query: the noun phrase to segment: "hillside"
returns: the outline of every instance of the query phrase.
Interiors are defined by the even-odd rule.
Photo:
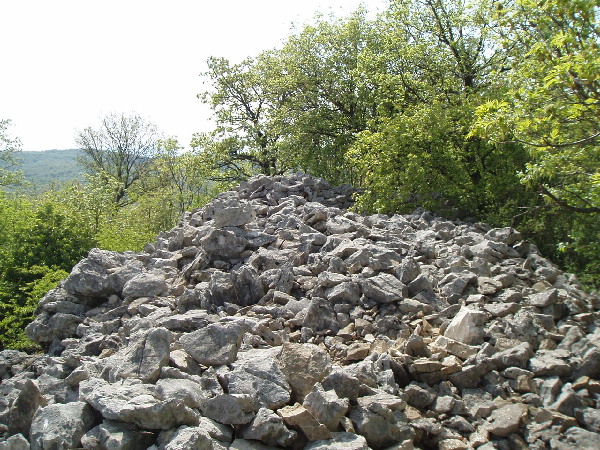
[[[48,355],[29,355],[12,350],[0,351],[0,448],[230,449],[378,450],[389,449],[597,449],[600,435],[597,399],[600,392],[599,298],[582,291],[575,278],[557,269],[515,230],[441,219],[421,209],[410,215],[360,215],[347,211],[353,200],[350,186],[333,187],[323,180],[297,174],[290,178],[257,176],[186,215],[179,226],[161,234],[140,253],[92,250],[60,285],[40,300],[36,318],[27,328],[28,335],[47,349]]]
[[[30,183],[43,186],[53,183],[61,185],[69,181],[80,178],[81,167],[78,165],[77,160],[80,150],[76,149],[68,149],[66,150],[26,151],[21,152],[18,157],[22,162],[18,169],[24,172],[26,180]]]

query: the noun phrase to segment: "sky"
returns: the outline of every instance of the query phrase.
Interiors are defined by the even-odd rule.
[[[138,114],[155,125],[168,137],[176,137],[184,147],[188,147],[193,133],[211,130],[210,109],[197,98],[197,94],[208,88],[200,74],[207,70],[206,61],[209,56],[225,57],[235,62],[279,46],[292,31],[293,23],[300,27],[314,19],[316,13],[331,14],[341,17],[349,15],[362,3],[371,14],[383,11],[386,0],[91,0],[0,0],[0,119],[11,119],[10,136],[20,139],[23,151],[76,148],[75,140],[76,132],[89,126],[96,127],[104,116],[111,113]]]

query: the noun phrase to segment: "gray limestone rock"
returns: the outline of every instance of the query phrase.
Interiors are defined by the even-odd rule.
[[[296,432],[289,430],[285,425],[280,417],[267,408],[261,408],[250,423],[241,428],[241,436],[245,439],[257,440],[267,445],[287,448],[293,443],[297,436]]]
[[[26,380],[21,387],[9,411],[8,418],[8,435],[22,434],[23,436],[28,437],[34,415],[39,408],[44,406],[48,403],[40,391],[36,383],[31,380]]]
[[[89,251],[88,257],[77,263],[63,284],[64,289],[70,294],[77,296],[92,297],[107,297],[113,294],[119,294],[122,288],[117,278],[109,275],[109,270],[118,268],[124,265],[125,259],[123,255],[116,252],[107,251],[98,249],[93,249]]]
[[[406,400],[410,405],[420,409],[423,409],[433,403],[437,396],[435,392],[432,389],[425,385],[413,382],[404,389],[404,393]]]
[[[489,416],[497,407],[492,400],[492,396],[487,392],[480,389],[464,389],[462,395],[463,405],[470,417],[474,419],[485,418]]]
[[[217,423],[207,418],[201,418],[199,425],[194,427],[186,426],[182,426],[176,429],[162,431],[158,438],[158,448],[166,450],[186,450],[190,449],[199,450],[223,450],[227,449],[232,441],[232,429],[228,426]]]
[[[359,391],[360,382],[358,378],[353,376],[347,372],[338,368],[334,368],[321,382],[321,384],[326,391],[333,389],[339,398],[346,398],[353,401],[357,399]]]
[[[550,444],[552,449],[561,450],[570,450],[574,449],[583,450],[598,450],[598,442],[600,442],[600,433],[596,433],[585,430],[578,427],[571,427],[565,431],[563,435],[557,436],[551,439]]]
[[[382,273],[378,275],[367,279],[361,282],[362,291],[364,296],[379,303],[387,303],[401,300],[408,295],[407,287],[399,280],[394,276],[386,273]]]
[[[498,437],[506,437],[511,434],[519,431],[522,421],[527,415],[528,409],[527,405],[516,403],[518,404],[510,404],[497,409],[492,412],[485,427],[487,431]]]
[[[426,274],[420,274],[413,280],[408,284],[408,295],[414,297],[418,294],[424,292],[429,293],[433,293],[433,287],[432,283]]]
[[[600,433],[600,410],[593,408],[588,407],[586,408],[581,408],[575,409],[575,416],[579,424],[587,429],[596,433]]]
[[[9,437],[5,440],[0,442],[0,450],[30,450],[30,445],[26,438],[21,434],[16,434]]]
[[[444,332],[445,337],[470,345],[478,344],[482,342],[483,336],[483,331],[482,327],[487,319],[487,315],[483,312],[472,309],[473,308],[463,307],[452,320]]]
[[[396,274],[398,278],[403,284],[407,285],[417,278],[420,273],[420,269],[419,265],[415,259],[411,257],[407,257],[402,260],[400,265],[396,271]]]
[[[300,429],[309,441],[315,441],[332,438],[332,434],[326,426],[322,424],[304,407],[297,403],[293,405],[289,405],[277,410],[277,413],[288,426]]]
[[[209,366],[215,366],[229,364],[235,361],[244,333],[244,329],[239,324],[233,323],[215,323],[193,332],[184,334],[180,337],[179,341],[188,354],[194,358],[198,363]]]
[[[545,377],[550,376],[564,376],[571,373],[573,371],[569,363],[560,357],[560,353],[553,351],[549,351],[539,350],[529,362],[529,369],[537,376],[541,376]]]
[[[81,437],[93,426],[95,419],[92,408],[86,402],[73,402],[64,404],[53,404],[38,409],[32,421],[30,432],[30,442],[32,450],[56,448],[76,448],[80,446]]]
[[[277,450],[282,447],[276,447],[265,445],[258,441],[246,439],[236,438],[229,447],[229,450]]]
[[[368,450],[370,449],[365,438],[364,437],[353,433],[343,432],[332,433],[332,437],[328,439],[320,440],[310,443],[304,447],[304,450]]]
[[[242,362],[234,365],[234,370],[226,375],[228,391],[232,394],[247,394],[254,397],[258,405],[272,409],[276,409],[290,402],[291,390],[290,386],[281,370],[272,356],[268,354],[254,354]]]
[[[211,227],[203,238],[200,239],[200,243],[210,258],[211,261],[220,260],[224,260],[225,261],[239,257],[240,253],[242,253],[248,243],[246,239],[240,236],[236,236],[234,232],[224,229],[216,229]]]
[[[376,450],[386,448],[396,443],[405,441],[413,438],[414,433],[403,413],[397,411],[393,412],[388,408],[382,407],[374,411],[360,407],[356,407],[351,410],[348,415],[354,425],[356,432],[365,438],[369,446]]]
[[[94,450],[107,449],[134,450],[145,450],[154,442],[155,438],[153,433],[141,430],[136,425],[109,420],[105,420],[99,425],[89,430],[81,439],[81,444],[84,449]]]
[[[235,199],[224,200],[218,199],[211,204],[212,210],[213,226],[217,228],[226,227],[235,227],[247,224],[253,221],[256,216],[251,203],[247,201],[239,201]]]
[[[198,425],[198,414],[179,400],[172,400],[162,401],[154,396],[154,385],[129,383],[125,380],[119,383],[111,384],[99,378],[91,378],[81,382],[79,388],[80,398],[88,403],[95,409],[101,413],[104,418],[137,424],[141,428],[152,429],[167,429],[182,425]]]
[[[253,419],[256,414],[257,406],[252,395],[244,394],[221,394],[210,398],[202,402],[200,409],[203,415],[222,424],[227,424],[236,425],[249,423]]]
[[[317,383],[304,399],[303,405],[319,422],[323,424],[331,431],[336,431],[341,419],[347,412],[349,405],[349,400],[346,398],[339,398],[334,390],[325,391],[319,382]]]
[[[198,408],[204,400],[212,396],[210,392],[204,391],[200,380],[169,378],[163,378],[158,380],[155,386],[155,391],[158,398],[163,401],[172,400],[180,401],[185,405],[191,408]]]
[[[306,312],[302,326],[313,329],[315,332],[328,330],[333,334],[337,333],[340,328],[333,306],[329,300],[319,297],[313,297],[309,306]]]
[[[327,300],[333,304],[338,303],[347,303],[355,305],[359,303],[360,299],[359,288],[354,282],[343,282],[328,289],[326,293]]]
[[[171,332],[164,328],[155,328],[150,330],[145,330],[135,334],[131,337],[129,345],[128,345],[106,360],[106,367],[109,381],[113,383],[121,379],[128,378],[135,378],[141,380],[142,383],[152,383],[157,381],[160,375],[161,368],[169,364],[170,344],[172,339]]]
[[[125,283],[122,294],[125,297],[137,298],[142,297],[152,297],[159,296],[167,291],[167,286],[165,276],[162,272],[155,270],[155,271],[143,273],[137,275]]]

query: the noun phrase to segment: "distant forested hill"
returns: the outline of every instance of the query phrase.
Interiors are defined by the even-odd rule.
[[[67,182],[77,179],[81,179],[82,168],[77,164],[77,158],[80,154],[80,150],[72,149],[67,150],[26,151],[19,152],[18,158],[21,160],[21,165],[17,168],[24,173],[27,182],[40,186],[52,184],[62,185]]]

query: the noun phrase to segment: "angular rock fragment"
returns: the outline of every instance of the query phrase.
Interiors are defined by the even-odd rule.
[[[16,398],[13,402],[8,415],[8,435],[22,434],[28,438],[32,422],[34,416],[39,407],[45,406],[47,402],[40,391],[37,385],[31,380],[26,380],[23,384]]]
[[[247,394],[254,397],[258,405],[272,409],[276,409],[286,404],[290,401],[291,389],[284,375],[275,361],[272,357],[258,355],[254,357],[250,357],[241,363],[236,365],[233,371],[227,374],[228,388],[229,393],[234,394]]]
[[[245,394],[221,394],[210,398],[202,402],[200,409],[203,415],[220,423],[225,424],[237,425],[249,423],[256,415],[257,406],[252,396]]]
[[[151,383],[156,381],[160,374],[161,368],[167,365],[169,361],[169,352],[171,340],[171,334],[166,328],[156,328],[149,330],[143,331],[132,336],[129,345],[107,359],[106,364],[109,381],[113,383],[121,379],[128,378],[136,378],[142,381],[142,383]]]
[[[159,296],[167,291],[167,286],[165,276],[163,273],[156,271],[154,272],[143,273],[134,277],[125,283],[122,293],[124,297],[130,297],[134,298]]]
[[[99,378],[91,378],[80,383],[80,398],[88,403],[95,409],[101,413],[104,418],[137,424],[141,428],[152,429],[167,429],[182,425],[196,425],[198,421],[198,414],[181,401],[175,400],[161,401],[154,396],[154,390],[152,385],[144,384],[129,384],[122,382],[112,385]]]
[[[445,337],[461,342],[468,345],[478,344],[482,342],[483,336],[483,331],[482,327],[487,319],[486,314],[480,311],[477,311],[467,307],[463,307],[452,320],[444,332]]]
[[[294,431],[290,431],[283,423],[282,418],[266,408],[261,408],[257,413],[252,422],[242,428],[241,433],[242,437],[246,439],[252,439],[260,441],[266,445],[277,446],[286,448],[295,440],[296,434]]]
[[[527,406],[522,404],[509,404],[493,411],[489,417],[488,422],[485,426],[486,430],[498,437],[506,437],[511,434],[519,431],[522,421],[527,415]]]
[[[389,408],[383,407],[375,411],[368,409],[358,407],[353,409],[349,412],[348,416],[352,421],[357,433],[365,437],[369,446],[375,449],[382,449],[392,445],[412,438],[414,433],[404,415],[400,411],[393,412]]]
[[[326,439],[330,439],[332,435],[328,428],[317,420],[305,407],[297,403],[294,405],[289,405],[277,410],[277,414],[282,418],[285,423],[291,427],[296,427],[301,430],[309,441],[316,441]]]
[[[99,425],[89,430],[81,439],[81,444],[84,449],[107,449],[116,448],[124,450],[135,450],[148,448],[154,442],[155,438],[154,433],[141,430],[136,425],[109,420],[106,420]]]
[[[74,402],[65,404],[54,404],[43,407],[38,410],[35,415],[32,422],[30,432],[30,443],[32,449],[66,448],[76,448],[80,446],[81,439],[86,432],[93,426],[95,419],[92,408],[86,402]]]
[[[366,440],[363,436],[357,435],[353,433],[341,432],[332,433],[332,437],[326,439],[313,442],[304,447],[304,450],[370,450]]]
[[[291,343],[283,345],[277,360],[280,369],[285,376],[291,387],[292,391],[298,400],[302,400],[312,389],[314,385],[322,380],[329,372],[331,368],[331,363],[328,355],[325,351],[313,344],[296,344]]]
[[[394,276],[386,273],[382,273],[376,276],[366,279],[361,284],[363,295],[379,303],[387,303],[401,300],[408,295],[407,287],[399,280]]]
[[[305,396],[303,405],[319,422],[323,424],[331,431],[336,431],[341,419],[347,411],[349,406],[349,400],[344,398],[340,399],[333,390],[325,391],[318,382],[310,392]]]
[[[239,324],[233,323],[222,324],[216,323],[193,332],[184,334],[180,337],[179,341],[188,354],[194,358],[199,363],[208,366],[215,366],[233,363],[235,359],[244,334],[244,330]]]
[[[5,440],[0,442],[0,450],[30,450],[30,444],[27,440],[23,435],[19,433],[19,434],[12,435]]]

